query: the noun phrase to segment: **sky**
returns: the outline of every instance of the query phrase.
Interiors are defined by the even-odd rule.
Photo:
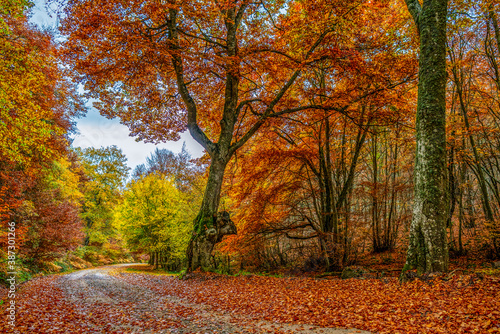
[[[121,124],[118,119],[109,120],[99,114],[95,109],[90,109],[85,118],[77,120],[77,126],[79,133],[74,139],[72,146],[84,148],[91,147],[102,147],[115,145],[122,149],[123,153],[127,156],[129,167],[133,168],[137,165],[145,162],[147,156],[157,148],[165,148],[176,153],[181,151],[183,142],[186,142],[186,147],[193,157],[200,157],[203,152],[203,148],[195,142],[188,132],[183,133],[180,140],[176,142],[167,142],[163,144],[155,145],[150,143],[136,142],[134,138],[129,136],[129,131],[127,127]]]
[[[84,118],[77,119],[78,134],[73,139],[72,146],[84,148],[91,147],[99,148],[114,145],[120,148],[127,157],[128,161],[128,165],[132,170],[136,166],[146,162],[146,158],[157,148],[165,148],[175,153],[180,152],[185,141],[186,147],[193,157],[200,157],[203,153],[203,148],[192,138],[188,132],[183,133],[180,140],[176,142],[168,142],[157,145],[140,142],[136,142],[134,138],[129,136],[129,129],[124,125],[120,124],[119,119],[110,120],[100,115],[97,110],[89,107],[89,111]],[[41,27],[50,27],[57,28],[57,19],[48,15],[45,10],[43,0],[36,0],[33,10],[33,14],[30,20]]]

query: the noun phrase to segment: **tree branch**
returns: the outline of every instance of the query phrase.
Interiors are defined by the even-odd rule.
[[[282,56],[298,64],[300,64],[300,61],[287,54],[284,52],[277,50],[276,50],[269,48],[262,48],[258,49],[255,49],[248,53],[250,54],[261,53],[265,52],[274,53]]]
[[[198,125],[197,122],[197,107],[194,100],[190,94],[184,79],[184,75],[182,58],[179,55],[178,32],[176,24],[177,13],[177,9],[170,9],[169,12],[170,16],[169,25],[169,33],[170,49],[172,58],[172,62],[176,75],[178,90],[186,106],[188,115],[188,121],[187,126],[193,138],[206,149],[208,153],[212,156],[218,146],[212,142]]]
[[[244,13],[250,2],[251,1],[247,0],[243,2],[243,3],[240,7],[236,15],[235,21],[235,25],[238,26],[239,26],[243,17]]]
[[[419,26],[419,19],[421,14],[422,8],[420,3],[419,0],[405,0],[408,10],[412,16],[416,25],[418,29]]]
[[[316,234],[309,236],[293,236],[289,235],[286,231],[285,236],[290,239],[301,240],[306,240],[316,238],[318,237],[318,234]]]

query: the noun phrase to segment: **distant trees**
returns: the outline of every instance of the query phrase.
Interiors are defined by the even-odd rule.
[[[84,198],[82,202],[82,212],[81,216],[85,224],[85,245],[92,243],[102,244],[110,238],[114,237],[116,232],[113,223],[113,213],[114,207],[120,203],[121,193],[125,185],[129,168],[126,164],[126,157],[118,147],[114,146],[109,147],[95,148],[88,148],[81,150],[77,150],[85,177],[82,187]]]
[[[500,248],[499,237],[500,227],[498,223],[500,203],[499,198],[499,139],[498,135],[499,121],[498,105],[499,83],[498,58],[500,54],[500,32],[497,19],[500,7],[495,1],[486,0],[477,2],[471,1],[451,2],[448,47],[449,76],[448,97],[450,123],[448,132],[449,160],[455,163],[449,167],[450,190],[451,202],[449,220],[450,225],[459,231],[450,234],[450,241],[453,254],[463,254],[467,251],[464,245],[464,238],[473,234],[480,234],[481,248],[491,258],[500,256]],[[462,12],[474,13],[472,16],[461,15]]]
[[[186,255],[185,251],[190,238],[191,224],[197,213],[197,209],[201,203],[203,186],[202,169],[192,162],[188,151],[184,147],[178,155],[165,149],[156,149],[147,159],[146,165],[139,165],[134,171],[134,179],[129,182],[123,194],[123,199],[120,205],[115,208],[115,223],[128,245],[132,251],[148,253],[150,257],[150,263],[157,267],[161,267],[171,270],[179,270],[181,266],[186,264]]]
[[[123,196],[123,202],[115,208],[115,217],[117,226],[132,251],[148,253],[150,257],[150,263],[170,270],[179,270],[181,265],[185,265],[185,252],[190,236],[191,223],[196,215],[196,209],[201,201],[191,194],[183,192],[175,187],[173,180],[169,179],[158,173],[153,173],[130,182]]]
[[[133,178],[138,179],[144,176],[155,173],[170,178],[177,188],[185,192],[193,190],[199,177],[204,171],[204,166],[200,164],[196,164],[191,161],[192,159],[184,144],[180,153],[176,154],[166,149],[156,149],[147,159],[145,164],[137,165],[133,172]]]

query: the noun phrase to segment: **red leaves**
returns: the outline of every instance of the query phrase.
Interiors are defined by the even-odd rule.
[[[379,333],[473,333],[500,332],[500,288],[500,280],[496,278],[488,278],[478,281],[470,277],[463,277],[449,281],[415,282],[401,285],[396,279],[371,280],[318,280],[307,278],[289,278],[204,276],[185,281],[180,281],[169,277],[155,278],[142,276],[141,283],[158,292],[185,298],[191,302],[207,304],[222,312],[249,316],[253,321],[266,320],[271,322],[312,324],[323,327],[336,327],[357,328]],[[136,276],[125,276],[128,281],[136,280]]]
[[[320,280],[309,278],[278,278],[251,276],[230,277],[211,274],[198,275],[188,280],[180,280],[174,277],[138,274],[122,274],[112,277],[98,270],[77,272],[68,276],[54,276],[36,279],[25,284],[17,294],[18,309],[17,320],[19,333],[42,333],[50,331],[57,333],[89,333],[106,331],[106,333],[129,333],[136,329],[156,331],[178,328],[183,332],[195,332],[199,330],[214,332],[234,332],[233,328],[241,328],[243,332],[303,332],[308,326],[357,328],[375,333],[491,333],[500,332],[500,278],[490,277],[482,279],[472,276],[464,276],[447,281],[438,279],[426,282],[416,281],[400,285],[396,279],[371,280]],[[6,324],[0,323],[0,329],[5,329]],[[6,291],[0,291],[4,298]]]

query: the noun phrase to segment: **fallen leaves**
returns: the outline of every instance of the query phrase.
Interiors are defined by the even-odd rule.
[[[365,279],[332,280],[292,277],[280,278],[252,276],[229,277],[211,274],[196,274],[190,280],[182,280],[169,276],[117,272],[112,276],[98,272],[86,277],[92,271],[81,271],[69,275],[38,278],[27,283],[18,291],[17,330],[22,333],[132,333],[140,329],[142,333],[193,333],[199,330],[204,333],[235,333],[235,328],[242,328],[243,333],[300,333],[328,330],[324,327],[355,328],[377,333],[500,333],[500,277],[487,277],[479,280],[472,276],[455,277],[447,282],[439,279],[401,284],[395,279]],[[0,332],[7,332],[7,324],[0,321]],[[5,320],[4,307],[0,316]],[[6,298],[2,289],[2,298]]]
[[[319,280],[311,278],[278,278],[253,276],[231,277],[212,275],[202,275],[190,280],[183,281],[170,277],[153,277],[146,275],[128,275],[123,278],[133,284],[141,284],[161,293],[179,296],[193,303],[208,304],[218,311],[246,315],[257,321],[262,319],[273,322],[310,324],[325,327],[357,328],[379,333],[471,333],[500,332],[500,278],[488,277],[482,280],[475,280],[470,276],[457,277],[449,281],[436,280],[428,282],[416,281],[402,285],[395,279],[378,280],[374,279],[364,280],[355,279],[343,280]]]

